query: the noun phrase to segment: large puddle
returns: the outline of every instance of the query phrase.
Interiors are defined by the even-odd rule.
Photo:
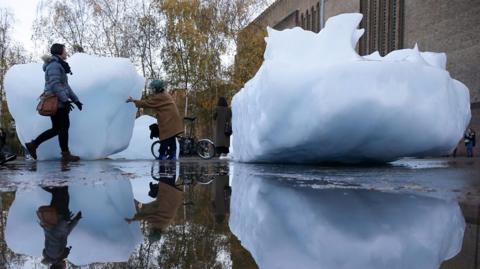
[[[478,246],[479,185],[480,171],[478,162],[467,160],[404,160],[390,165],[372,167],[259,165],[219,162],[117,162],[103,161],[64,165],[56,162],[14,163],[0,168],[0,268],[134,268],[380,268],[428,269],[432,268],[477,268]]]

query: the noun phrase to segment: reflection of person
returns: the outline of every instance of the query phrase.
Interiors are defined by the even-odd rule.
[[[159,131],[159,137],[161,142],[160,149],[160,158],[163,159],[171,160],[175,159],[176,151],[176,137],[183,132],[183,122],[181,118],[177,107],[173,99],[167,91],[166,93],[164,82],[160,80],[154,80],[150,83],[149,87],[155,91],[155,95],[147,100],[134,100],[131,96],[126,102],[133,102],[137,108],[149,108],[155,110]]]
[[[133,221],[145,221],[150,225],[153,235],[160,235],[168,226],[173,220],[179,207],[182,205],[183,199],[183,191],[179,189],[175,186],[175,173],[172,175],[164,175],[165,168],[161,166],[160,171],[163,175],[159,177],[159,181],[158,184],[150,183],[150,188],[149,195],[156,199],[152,202],[144,204],[140,203],[137,204],[137,213],[131,218],[124,219],[129,223]]]
[[[52,128],[42,133],[35,139],[25,145],[33,159],[37,159],[37,149],[40,144],[58,135],[59,142],[62,153],[62,161],[77,161],[81,158],[77,156],[71,155],[68,144],[70,123],[69,114],[73,107],[72,102],[77,106],[79,110],[82,110],[83,105],[78,98],[69,85],[67,74],[72,74],[69,64],[65,61],[68,54],[63,44],[53,44],[50,49],[51,55],[42,57],[44,61],[43,69],[45,73],[45,92],[54,93],[58,99],[58,109],[55,115],[51,116]]]
[[[229,153],[230,139],[228,132],[231,128],[230,124],[231,124],[232,113],[230,107],[229,109],[227,101],[224,97],[220,97],[218,101],[217,107],[215,109],[213,117],[215,121],[215,138],[215,142],[216,152],[222,156]]]
[[[64,186],[65,187],[48,187],[43,189],[51,194],[52,198],[49,206],[43,206],[38,209],[37,214],[40,220],[40,224],[44,231],[45,239],[45,243],[43,253],[43,263],[50,264],[52,268],[65,268],[66,266],[65,260],[70,253],[71,247],[67,247],[67,238],[82,217],[81,212],[78,212],[73,218],[73,215],[69,209],[69,198],[68,187]]]
[[[228,175],[220,175],[216,177],[216,178],[213,184],[213,190],[214,194],[212,198],[212,206],[214,210],[215,219],[218,224],[223,223],[226,217],[230,211],[230,204],[231,188],[229,185],[229,179]]]
[[[473,150],[476,145],[476,135],[475,131],[471,128],[468,128],[467,132],[465,133],[464,140],[465,145],[467,153],[467,157],[473,157]]]

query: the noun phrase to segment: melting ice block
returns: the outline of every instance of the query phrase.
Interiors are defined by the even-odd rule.
[[[453,257],[461,250],[465,226],[464,218],[457,202],[405,193],[388,193],[368,190],[354,189],[311,188],[307,186],[296,186],[290,182],[276,180],[273,176],[265,177],[263,167],[257,171],[247,164],[235,164],[231,179],[232,193],[229,225],[232,231],[251,254],[260,268],[325,268],[348,269],[364,268],[373,269],[438,269],[442,262]]]
[[[136,160],[149,160],[154,159],[151,149],[152,143],[159,139],[157,138],[150,139],[150,131],[149,126],[157,123],[157,120],[153,117],[147,115],[143,115],[136,119],[134,125],[133,134],[130,141],[128,147],[124,150],[116,154],[115,154],[108,157],[113,159]],[[176,156],[178,160],[179,158],[180,148],[178,140],[176,142],[177,147]],[[159,145],[157,148],[159,149]]]
[[[128,59],[99,57],[83,54],[74,54],[68,61],[72,69],[73,75],[69,76],[69,83],[84,105],[83,111],[74,110],[70,115],[70,150],[84,159],[98,159],[122,151],[128,146],[132,133],[136,111],[134,106],[125,102],[128,97],[140,98],[142,89],[144,85],[144,78],[138,75],[133,65]],[[51,127],[50,117],[40,117],[36,111],[37,100],[44,88],[44,74],[41,63],[14,65],[7,73],[5,79],[6,95],[9,109],[15,120],[18,137],[23,144],[33,139],[41,133]],[[58,139],[54,138],[46,142],[39,147],[38,156],[40,160],[60,158],[60,149],[58,145]]]
[[[152,117],[147,115],[143,115],[135,120],[132,138],[131,139],[129,145],[125,150],[111,156],[109,158],[118,159],[154,159],[154,158],[151,152],[151,145],[155,140],[150,140],[150,131],[149,126],[152,124],[157,123],[156,119]]]
[[[362,14],[344,14],[329,18],[324,29],[318,34],[297,28],[282,31],[268,30],[267,46],[263,64],[257,73],[232,100],[234,136],[232,140],[232,150],[234,159],[245,162],[311,162],[334,161],[342,162],[391,161],[404,157],[437,156],[450,153],[462,137],[471,117],[468,87],[451,77],[445,69],[446,55],[441,53],[421,52],[417,48],[394,51],[384,57],[376,53],[363,57],[357,54],[355,47],[364,30],[357,29],[362,18]]]

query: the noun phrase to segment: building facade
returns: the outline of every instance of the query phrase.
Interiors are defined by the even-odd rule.
[[[365,29],[365,34],[360,40],[357,48],[360,55],[365,55],[378,51],[381,55],[385,55],[391,51],[404,48],[413,48],[417,43],[421,51],[445,52],[448,58],[447,63],[447,69],[452,77],[463,82],[470,89],[472,113],[472,127],[479,133],[480,127],[480,0],[475,0],[277,0],[253,21],[247,28],[265,29],[267,26],[277,30],[299,27],[309,31],[318,32],[323,28],[326,20],[331,17],[343,13],[363,13],[363,18],[360,27]],[[459,146],[459,155],[464,154],[464,146]],[[476,155],[480,154],[480,145],[476,149]]]

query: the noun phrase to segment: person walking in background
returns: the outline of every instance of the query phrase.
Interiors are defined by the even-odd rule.
[[[473,150],[476,145],[476,135],[475,131],[471,128],[468,128],[467,132],[465,133],[464,140],[465,145],[467,153],[467,157],[474,157]]]
[[[73,75],[69,64],[65,61],[68,55],[64,44],[53,44],[50,49],[51,55],[46,55],[42,57],[44,62],[43,67],[45,74],[45,92],[52,93],[56,95],[58,99],[58,109],[55,115],[51,116],[52,128],[42,133],[35,139],[25,145],[32,158],[37,159],[37,148],[44,142],[58,135],[59,142],[61,150],[62,161],[78,161],[80,158],[71,154],[68,146],[70,121],[69,114],[73,109],[72,102],[77,106],[79,110],[82,110],[83,105],[78,98],[69,85],[67,74]]]
[[[155,91],[155,95],[147,100],[135,100],[130,96],[126,103],[133,102],[137,108],[147,108],[155,110],[159,131],[159,137],[161,142],[160,149],[160,159],[167,160],[172,160],[176,159],[176,137],[184,132],[183,123],[176,105],[173,99],[168,92],[165,91],[165,83],[160,80],[153,80],[148,87]]]
[[[226,156],[229,152],[230,141],[230,137],[232,133],[231,120],[232,116],[232,112],[228,105],[226,98],[220,97],[218,101],[217,106],[214,111],[213,117],[215,124],[214,135],[215,133],[214,139],[214,143],[216,148],[216,152],[220,154],[220,158]]]

